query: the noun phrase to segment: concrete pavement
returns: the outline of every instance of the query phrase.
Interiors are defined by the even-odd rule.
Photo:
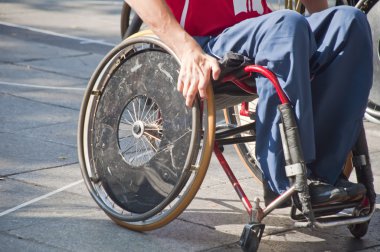
[[[201,189],[188,209],[173,222],[157,231],[138,233],[121,228],[112,222],[92,200],[82,181],[76,150],[76,130],[82,96],[88,80],[100,60],[119,39],[119,15],[122,1],[88,1],[19,0],[15,1],[0,1],[0,216],[0,251],[240,251],[237,243],[247,216],[231,185],[214,158]],[[377,209],[368,233],[362,240],[353,239],[346,227],[313,231],[306,229],[295,229],[288,217],[288,209],[277,210],[264,222],[267,226],[259,251],[380,251],[380,207],[378,198]],[[375,177],[376,190],[380,192],[380,125],[365,122]],[[262,196],[262,190],[242,166],[232,148],[226,148],[226,154],[249,197]]]

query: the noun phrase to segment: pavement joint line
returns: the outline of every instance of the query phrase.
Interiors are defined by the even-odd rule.
[[[274,235],[279,235],[285,233],[287,233],[291,231],[296,231],[297,229],[301,229],[303,228],[289,227],[285,227],[277,230],[271,231],[267,233],[263,232],[265,233],[261,236],[264,237],[268,237]]]
[[[1,131],[0,129],[0,135],[1,133],[8,134],[17,135],[21,132],[30,130],[34,130],[43,128],[55,126],[67,124],[71,124],[73,122],[57,122],[55,123],[51,123],[39,125],[36,126],[23,128],[17,129],[17,131]],[[53,143],[62,144],[67,146],[76,147],[76,146],[68,144],[61,143],[49,140],[46,140]],[[25,136],[24,134],[25,137],[35,138],[37,137],[29,136]],[[39,136],[38,138],[40,138]]]
[[[79,162],[73,162],[71,163],[63,164],[55,166],[40,168],[26,171],[14,173],[1,175],[0,174],[1,178],[7,178],[13,176],[24,174],[40,171],[51,169],[59,168],[68,166],[76,164],[79,164]]]
[[[10,27],[22,29],[34,32],[46,34],[58,37],[66,38],[80,41],[80,44],[98,44],[103,45],[110,46],[114,47],[116,45],[113,43],[111,43],[100,40],[95,40],[81,37],[64,34],[42,29],[32,27],[23,25],[19,25],[7,22],[1,21],[0,20],[0,25],[2,25]]]
[[[14,62],[16,61],[12,61],[6,60],[4,61],[2,60],[1,59],[0,64],[17,64],[33,62],[40,61],[44,61],[54,59],[62,59],[77,58],[94,55],[93,54],[92,52],[87,52],[85,53],[75,54],[69,55],[65,55],[57,57],[41,58],[34,58],[24,59],[20,61]]]
[[[79,109],[70,107],[57,104],[47,102],[43,102],[38,100],[31,99],[26,97],[20,96],[10,93],[5,93],[0,91],[0,94],[2,94],[14,97],[21,99],[22,99],[33,102],[41,104],[45,104],[45,105],[57,107],[61,108],[68,109],[75,111],[79,111]]]
[[[51,71],[53,70],[46,69],[39,67],[34,66],[32,65],[26,64],[22,62],[16,63],[17,62],[13,63],[9,63],[9,64],[17,66],[25,67],[28,69],[30,69],[40,71],[46,73],[50,73],[67,77],[74,78],[82,80],[88,80],[88,77],[84,77],[71,75],[69,74],[56,71]]]
[[[187,220],[183,218],[177,218],[177,220],[182,221],[188,223],[189,223],[203,227],[213,230],[216,230],[216,228],[212,226],[196,222],[195,222],[188,220]]]
[[[61,192],[66,190],[83,182],[85,181],[82,178],[81,180],[74,182],[58,189],[46,194],[21,204],[17,206],[7,210],[0,213],[0,217],[4,216],[20,209],[37,202],[49,197],[53,195]]]
[[[239,242],[240,241],[233,241],[235,242],[231,242],[226,244],[222,244],[218,246],[210,248],[200,250],[197,252],[204,252],[213,251],[217,251],[219,249],[224,249],[222,248],[226,249],[233,246],[237,246],[240,247]]]
[[[48,139],[44,139],[40,136],[36,137],[28,135],[21,135],[24,137],[31,139],[36,139],[40,141],[59,145],[64,146],[71,148],[75,148],[76,150],[77,146],[76,145],[59,142]],[[21,129],[17,132],[7,131],[0,131],[0,134],[9,134],[14,136],[18,136],[20,135],[19,133],[24,131],[37,129],[41,128],[54,126],[56,125],[69,124],[67,123],[55,123],[57,124],[44,125],[36,127],[26,128]]]
[[[39,85],[22,83],[8,82],[4,81],[0,81],[0,85],[14,86],[19,87],[33,88],[42,89],[60,90],[77,91],[83,91],[87,88],[71,87],[56,87],[43,85]]]
[[[17,234],[13,234],[9,232],[9,231],[13,231],[11,230],[8,231],[1,231],[0,230],[0,234],[25,241],[32,242],[37,244],[42,245],[49,248],[53,248],[57,250],[57,249],[65,251],[71,251],[64,248],[55,246],[51,244],[45,243],[32,238],[26,238]]]

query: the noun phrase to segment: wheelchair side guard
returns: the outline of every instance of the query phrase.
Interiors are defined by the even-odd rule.
[[[99,96],[93,125],[91,142],[95,172],[105,190],[111,199],[123,209],[135,213],[146,213],[158,206],[169,196],[181,180],[184,173],[189,171],[191,164],[190,160],[193,155],[191,146],[195,149],[199,144],[199,139],[195,142],[192,131],[198,127],[193,124],[193,111],[184,105],[183,98],[176,90],[176,77],[178,66],[169,54],[154,49],[133,54],[115,68]]]

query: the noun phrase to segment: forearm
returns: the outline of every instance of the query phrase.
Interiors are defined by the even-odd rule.
[[[134,9],[143,20],[157,36],[175,52],[177,56],[181,59],[185,53],[194,50],[201,50],[199,46],[193,38],[187,33],[184,30],[179,24],[171,12],[169,8],[166,4],[164,0],[126,0],[129,5]]]
[[[301,1],[310,14],[315,13],[313,12],[318,12],[328,8],[328,1],[326,0],[301,0]]]

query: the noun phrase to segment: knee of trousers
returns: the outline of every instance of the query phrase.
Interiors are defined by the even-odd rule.
[[[311,28],[306,18],[302,15],[294,11],[286,10],[279,10],[281,11],[276,11],[269,14],[265,23],[265,29],[257,38],[260,43],[256,43],[256,55],[254,55],[256,64],[262,64],[268,66],[268,62],[282,62],[283,67],[284,65],[292,66],[291,62],[284,64],[286,60],[292,61],[292,58],[297,58],[298,61],[300,56],[298,52],[303,52],[304,57],[309,58],[316,48]],[[273,67],[272,71],[276,71]]]
[[[355,36],[354,35],[363,37],[361,36],[368,36],[368,39],[370,39],[371,33],[370,27],[366,16],[363,12],[358,9],[354,7],[348,6],[340,6],[335,9],[333,24],[334,23],[345,23],[346,27],[350,27],[351,33],[354,33],[353,37]]]
[[[292,37],[295,39],[304,39],[307,37],[311,37],[312,33],[310,26],[308,22],[305,17],[297,12],[289,10],[281,10],[273,13],[273,17],[274,21],[273,30],[278,36],[285,37]]]
[[[372,38],[371,29],[365,14],[356,8],[348,6],[342,6],[337,8],[336,12],[332,21],[332,23],[338,23],[343,22],[346,24],[341,26],[337,29],[346,29],[347,35],[350,35],[346,41],[346,48],[360,48],[360,52],[361,58],[365,59],[369,59],[369,61],[372,61]]]
[[[353,20],[357,20],[360,22],[365,22],[366,18],[366,16],[362,11],[357,8],[351,6],[347,6],[341,5],[343,6],[339,6],[335,7],[335,17],[345,18],[344,19],[344,21],[348,22],[352,22]]]

